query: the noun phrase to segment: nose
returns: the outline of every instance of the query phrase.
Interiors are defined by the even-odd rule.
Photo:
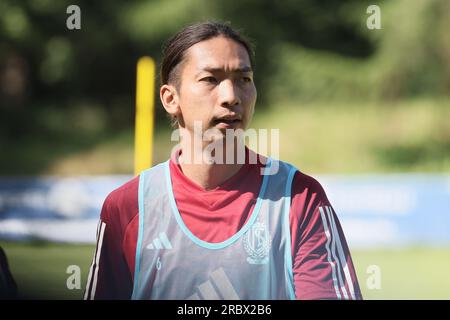
[[[241,103],[240,99],[236,91],[235,85],[232,80],[228,79],[221,82],[219,88],[219,101],[221,106],[226,107],[231,107],[237,105]]]

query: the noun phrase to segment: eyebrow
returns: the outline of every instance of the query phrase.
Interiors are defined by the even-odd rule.
[[[196,75],[197,77],[200,73],[205,72],[215,73],[220,72],[225,72],[225,69],[221,68],[212,67],[206,66],[207,67],[200,68],[200,70]],[[236,73],[244,73],[253,72],[252,68],[249,66],[245,66],[234,69],[232,69],[231,72]]]

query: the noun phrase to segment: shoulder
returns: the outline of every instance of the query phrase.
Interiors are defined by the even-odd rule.
[[[130,221],[138,212],[138,198],[139,176],[135,177],[109,193],[104,202],[101,217],[102,220],[106,222],[119,219],[120,220],[125,220]]]
[[[317,179],[309,175],[297,170],[294,176],[291,192],[291,217],[299,222],[309,221],[311,219],[315,219],[317,215],[320,215],[319,208],[325,206],[330,206],[330,203],[323,187]]]
[[[294,176],[292,187],[292,196],[302,193],[307,193],[315,195],[326,198],[325,190],[321,184],[317,179],[298,170],[297,170]]]
[[[325,196],[325,192],[320,182],[315,178],[301,171],[293,165],[289,163],[284,161],[278,160],[279,165],[283,166],[285,174],[294,171],[294,175],[292,183],[292,189],[291,198],[299,194],[305,193],[312,194],[316,194],[321,196]]]
[[[275,159],[271,159],[271,164],[272,170],[276,170],[276,174],[280,173],[283,180],[288,177],[294,172],[294,175],[292,179],[291,196],[291,200],[300,195],[304,197],[308,196],[308,198],[314,197],[315,198],[317,197],[326,202],[328,202],[325,191],[321,184],[318,180],[311,176],[302,172],[292,164],[281,160]],[[262,158],[267,162],[267,159]]]

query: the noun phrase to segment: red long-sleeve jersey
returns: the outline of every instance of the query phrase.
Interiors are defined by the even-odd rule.
[[[290,218],[291,246],[295,292],[296,299],[362,299],[360,290],[351,257],[340,223],[320,183],[310,176],[297,171],[292,184]],[[202,240],[215,243],[224,241],[237,232],[246,222],[252,211],[257,199],[263,176],[260,174],[261,164],[244,164],[235,175],[213,190],[204,190],[185,176],[173,157],[170,162],[170,171],[176,203],[183,220],[192,233]],[[138,191],[139,177],[136,177],[109,194],[104,203],[97,232],[97,245],[90,271],[84,299],[130,299],[132,295],[138,227]]]

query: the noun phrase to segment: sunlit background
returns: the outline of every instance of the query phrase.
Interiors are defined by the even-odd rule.
[[[141,56],[148,55],[160,63],[162,43],[172,34],[189,23],[206,20],[230,21],[233,27],[244,30],[256,45],[256,81],[258,96],[253,128],[280,128],[280,158],[293,164],[322,183],[341,221],[350,247],[364,297],[368,299],[450,299],[450,110],[450,4],[449,0],[321,1],[312,0],[278,1],[243,0],[237,1],[179,0],[78,1],[58,0],[0,0],[0,245],[6,253],[21,298],[56,299],[81,299],[94,250],[95,229],[105,195],[133,176],[136,63]],[[153,159],[155,163],[166,160],[174,144],[170,140],[171,127],[159,100],[155,97],[156,116]],[[74,3],[81,8],[81,30],[68,30],[66,8]],[[82,289],[68,289],[66,283],[69,265],[80,266]],[[376,4],[381,10],[381,29],[369,29],[367,7]]]

